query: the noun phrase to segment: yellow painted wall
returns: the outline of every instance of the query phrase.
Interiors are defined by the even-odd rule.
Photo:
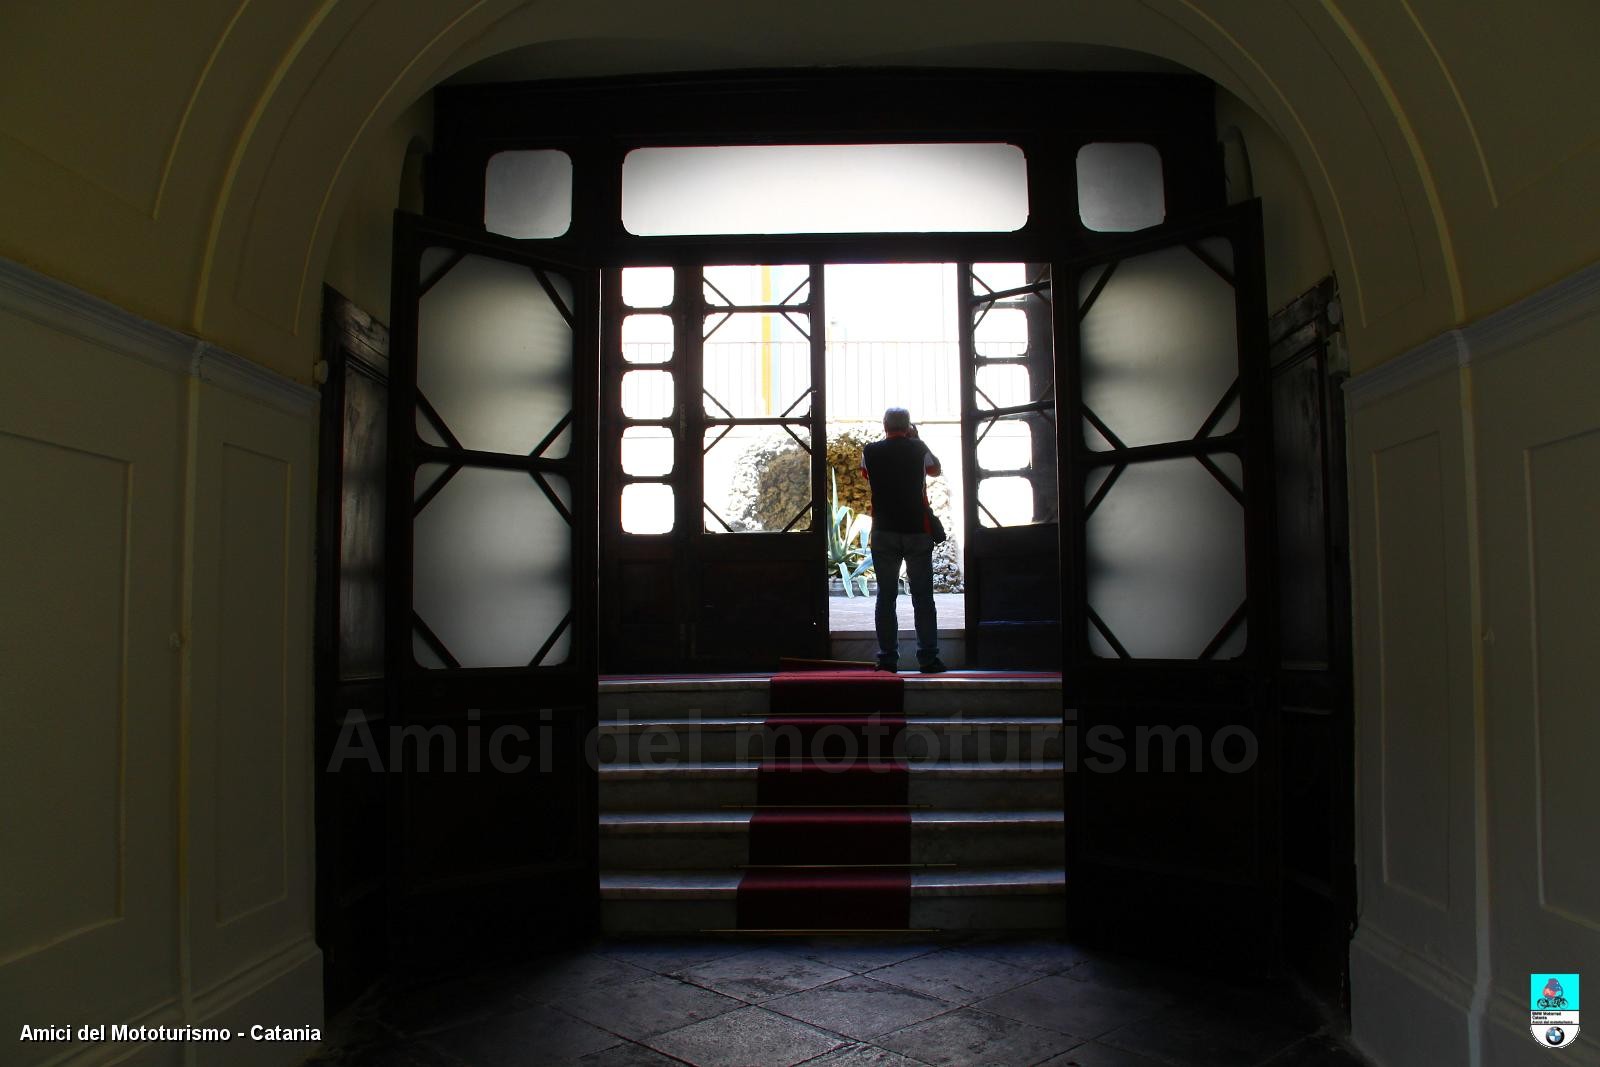
[[[362,272],[340,251],[360,234],[338,234],[350,198],[367,203],[400,116],[437,81],[474,61],[523,46],[558,71],[825,63],[942,63],[982,54],[989,62],[1025,62],[1048,42],[1080,42],[1143,50],[1205,72],[1263,118],[1305,176],[1350,313],[1355,367],[1374,366],[1449,326],[1481,316],[1600,257],[1600,217],[1588,200],[1600,180],[1600,113],[1585,57],[1600,37],[1600,9],[1584,0],[1542,3],[1537,10],[1425,0],[1399,5],[1374,0],[1296,0],[1276,5],[1173,1],[1027,0],[1000,24],[976,4],[889,2],[756,9],[728,0],[669,6],[632,0],[602,6],[381,0],[359,7],[307,0],[236,7],[211,0],[187,0],[153,12],[102,1],[73,6],[11,5],[0,19],[0,252],[151,318],[205,337],[301,381],[310,379],[322,278]]]
[[[326,282],[383,323],[389,323],[390,275],[394,212],[397,207],[420,214],[420,188],[402,190],[402,175],[410,153],[425,153],[432,136],[432,94],[415,103],[390,127],[368,156],[367,162],[341,214],[323,275]]]
[[[321,954],[313,940],[311,618],[316,396],[250,364],[7,264],[0,264],[0,463],[12,496],[0,515],[0,791],[9,814],[0,833],[0,1028],[4,1063],[58,1062],[68,1052],[98,1063],[134,1054],[141,1063],[287,1064],[303,1058],[304,1044],[153,1045],[16,1042],[22,1023],[166,1025],[321,1025]]]

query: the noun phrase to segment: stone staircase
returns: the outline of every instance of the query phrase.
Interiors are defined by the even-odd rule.
[[[1059,678],[907,675],[904,696],[911,824],[911,927],[919,929],[1040,929],[1060,926],[1063,919],[1062,727]],[[602,915],[606,932],[724,931],[736,927],[735,894],[749,856],[748,825],[755,809],[757,768],[769,741],[762,724],[768,709],[768,680],[760,676],[603,680],[600,692],[600,851]]]

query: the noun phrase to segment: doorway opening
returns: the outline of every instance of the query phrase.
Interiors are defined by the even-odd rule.
[[[635,592],[618,625],[644,626],[654,602],[664,624],[668,598],[680,599],[689,621],[680,631],[685,657],[761,660],[782,655],[867,660],[876,655],[875,602],[881,579],[873,557],[870,487],[860,471],[863,446],[882,437],[882,415],[891,406],[907,408],[942,470],[926,484],[927,501],[949,536],[933,553],[941,657],[948,666],[1056,667],[1049,630],[1059,633],[1055,389],[1054,312],[1048,263],[918,261],[757,263],[628,268],[611,274],[617,359],[609,373],[620,417],[612,429],[621,476],[618,550],[637,555],[636,576],[649,553],[655,578],[629,582]],[[903,644],[913,642],[909,596],[896,604]],[[992,622],[988,652],[976,653],[970,629]],[[691,563],[689,581],[674,593],[676,558]],[[786,637],[771,631],[777,618],[794,621]]]
[[[862,445],[882,438],[882,414],[890,405],[908,409],[920,437],[940,462],[941,473],[926,482],[927,501],[949,536],[934,549],[934,594],[942,656],[949,666],[965,665],[964,531],[959,310],[955,263],[830,264],[825,268],[828,496],[825,513],[829,524],[827,567],[830,655],[840,659],[870,659],[877,651],[874,614],[879,583],[904,577],[881,574],[871,555],[870,487],[859,469]],[[914,645],[909,595],[896,600],[901,645],[907,650]]]

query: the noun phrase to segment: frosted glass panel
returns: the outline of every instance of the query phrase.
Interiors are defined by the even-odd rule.
[[[623,164],[622,217],[627,231],[640,235],[981,231],[1006,233],[1023,227],[1028,216],[1026,159],[1018,147],[1001,143],[957,144],[795,145],[716,146],[641,148],[628,153]]]
[[[438,447],[444,447],[448,444],[437,431],[431,421],[428,420],[423,411],[418,410],[415,415],[415,424],[418,437],[426,444]]]
[[[703,345],[703,386],[711,399],[703,400],[707,414],[717,417],[761,417],[785,414],[802,416],[809,411],[809,400],[802,399],[811,385],[811,347],[808,339],[788,316],[774,314],[746,313],[708,315],[705,326],[709,334]],[[808,321],[804,314],[791,313],[802,325]]]
[[[559,150],[517,150],[497,153],[489,159],[485,174],[484,226],[490,232],[514,238],[553,238],[566,233],[571,224],[572,186],[572,163],[567,154]]]
[[[633,534],[658,534],[671,532],[674,526],[675,495],[672,486],[659,483],[633,483],[623,486],[621,497],[621,524],[623,532]]]
[[[1121,262],[1081,322],[1083,399],[1086,404],[1128,447],[1193,438],[1238,376],[1234,288],[1188,248],[1179,247],[1147,254]],[[1232,248],[1224,238],[1203,241],[1201,248],[1227,270],[1232,268]],[[1079,304],[1087,299],[1101,273],[1093,270],[1080,281]],[[1234,406],[1215,430],[1220,434],[1237,426],[1238,412]],[[1103,448],[1106,442],[1086,430],[1086,440],[1091,448]]]
[[[533,271],[525,266],[479,256],[465,256],[424,294],[419,304],[417,381],[419,389],[466,449],[527,455],[572,409],[574,334]],[[546,274],[548,280],[568,310],[574,305],[569,282],[559,274]],[[559,459],[567,453],[567,446],[558,441],[544,456]]]
[[[621,406],[625,416],[637,419],[663,419],[669,417],[674,409],[674,379],[672,374],[666,371],[639,370],[624,373],[621,384]]]
[[[1196,659],[1245,599],[1244,510],[1234,497],[1193,457],[1133,464],[1126,468],[1089,518],[1085,530],[1089,604],[1133,657]],[[1233,455],[1216,454],[1211,459],[1242,487],[1241,466]],[[1115,652],[1090,624],[1090,644],[1099,655],[1114,656]],[[1245,639],[1240,633],[1218,655],[1237,654]]]
[[[674,267],[632,267],[622,269],[621,290],[623,304],[633,308],[651,308],[666,307],[672,303],[675,289]]]
[[[1161,156],[1158,150],[1150,144],[1102,142],[1085,145],[1079,151],[1076,163],[1080,218],[1088,229],[1105,232],[1130,232],[1157,225],[1166,220]]]
[[[621,442],[621,464],[625,474],[636,477],[664,476],[670,473],[674,464],[674,434],[670,428],[658,426],[634,426],[624,429]]]
[[[674,329],[671,317],[663,314],[638,314],[625,316],[622,323],[621,340],[623,357],[626,362],[640,364],[658,364],[668,362],[674,355]]]
[[[996,422],[976,445],[976,459],[979,467],[986,471],[1011,471],[1024,469],[1030,465],[1032,457],[1032,434],[1026,422],[1016,419],[1004,419]]]
[[[418,615],[464,667],[525,667],[571,609],[572,530],[527,472],[467,467],[459,470],[414,519],[413,604]],[[570,644],[570,627],[541,662],[551,666],[566,660]],[[445,467],[426,463],[418,471],[416,484],[419,495],[436,480]],[[564,478],[545,476],[560,496],[571,498]]]

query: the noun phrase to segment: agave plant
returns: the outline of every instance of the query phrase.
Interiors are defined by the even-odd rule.
[[[828,569],[830,577],[836,572],[841,580],[847,597],[854,597],[859,587],[859,595],[866,596],[869,592],[866,574],[872,567],[870,544],[871,516],[859,514],[839,502],[836,473],[830,468],[830,486],[831,494],[828,530]]]

